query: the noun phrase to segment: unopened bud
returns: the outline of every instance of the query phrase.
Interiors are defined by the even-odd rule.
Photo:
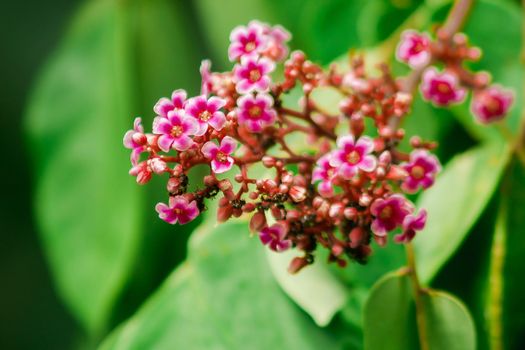
[[[304,187],[296,186],[292,186],[289,191],[288,193],[292,200],[297,203],[300,202],[304,201],[306,198],[306,190]]]
[[[295,257],[291,262],[288,268],[288,272],[291,274],[294,274],[298,272],[303,268],[309,264],[306,258],[304,257]]]
[[[267,223],[264,211],[257,211],[252,217],[249,224],[250,230],[254,232],[258,232],[262,230],[267,224]]]
[[[364,207],[368,207],[370,204],[372,200],[372,199],[370,195],[366,193],[365,193],[361,195],[359,199],[359,204]]]
[[[350,247],[352,248],[356,248],[362,244],[365,240],[366,234],[365,236],[365,231],[360,227],[354,227],[350,232],[348,236],[350,241]]]
[[[233,212],[233,208],[231,205],[227,205],[229,206],[226,206],[218,208],[217,214],[217,218],[218,222],[224,222],[228,220],[231,216]]]

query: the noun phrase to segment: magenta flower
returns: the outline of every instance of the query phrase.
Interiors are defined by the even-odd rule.
[[[407,215],[413,212],[414,208],[411,202],[410,202],[403,196],[399,194],[395,194],[383,199],[377,199],[371,204],[370,211],[375,218],[372,222],[371,228],[374,233],[379,236],[385,236],[387,232],[391,231],[402,224]]]
[[[434,183],[435,177],[441,169],[440,163],[436,156],[425,150],[413,150],[410,155],[410,161],[401,165],[408,174],[401,187],[406,193],[416,193],[419,187],[425,189],[429,187]]]
[[[134,128],[126,132],[123,139],[123,143],[125,147],[132,150],[130,158],[132,165],[137,166],[139,158],[141,153],[145,151],[147,147],[147,137],[144,133],[144,129],[141,122],[141,118],[139,117],[134,119]]]
[[[263,33],[263,27],[257,22],[253,21],[249,23],[248,27],[240,26],[234,28],[230,35],[230,45],[228,50],[228,54],[230,61],[237,61],[246,56],[257,54],[263,50],[266,43],[266,39]]]
[[[274,100],[270,95],[264,93],[260,93],[256,95],[249,94],[241,96],[237,101],[238,106],[237,111],[238,123],[245,126],[249,131],[257,133],[261,132],[266,127],[274,123],[277,115],[275,110],[272,108]]]
[[[317,160],[317,166],[313,171],[312,178],[312,182],[322,181],[318,185],[318,190],[320,194],[324,197],[329,197],[333,196],[334,192],[333,184],[332,182],[336,176],[336,168],[330,165],[330,160],[333,154],[327,154]]]
[[[422,67],[428,64],[431,58],[430,47],[430,39],[427,34],[417,32],[412,30],[408,30],[403,32],[401,40],[396,51],[396,58],[400,61],[406,63],[411,67],[415,69]]]
[[[402,224],[403,230],[402,234],[396,235],[394,238],[395,242],[400,243],[409,243],[415,236],[417,231],[421,231],[425,227],[427,216],[426,210],[422,209],[417,215],[413,214],[410,214],[405,217]]]
[[[234,68],[234,80],[236,83],[236,90],[243,95],[254,91],[261,92],[265,92],[269,90],[271,80],[268,74],[274,70],[275,64],[270,60],[266,58],[248,57],[243,57],[240,64],[237,64]]]
[[[337,142],[338,150],[334,151],[333,155],[330,159],[330,166],[337,168],[338,174],[345,179],[351,179],[358,171],[360,169],[366,172],[370,172],[375,169],[377,162],[376,158],[370,154],[374,148],[374,144],[371,138],[364,136],[360,137],[356,142],[353,135],[348,135],[337,138]]]
[[[292,243],[291,240],[285,239],[287,232],[285,226],[279,223],[277,223],[271,226],[263,228],[259,233],[259,237],[263,245],[268,245],[270,249],[277,252],[281,252],[286,250],[290,248]]]
[[[223,173],[231,169],[234,163],[234,159],[230,156],[235,150],[237,146],[237,141],[231,137],[225,136],[221,141],[219,146],[213,142],[209,141],[204,144],[201,149],[202,154],[207,158],[211,160],[211,166],[213,172],[218,174]]]
[[[201,77],[201,95],[203,95],[207,96],[210,92],[212,90],[213,84],[211,69],[211,61],[209,60],[203,60],[201,63],[199,71],[200,71]]]
[[[186,102],[187,94],[185,90],[179,89],[180,90],[175,90],[172,94],[170,99],[164,97],[160,99],[155,105],[153,109],[157,115],[167,118],[169,112],[175,110],[180,109],[184,109],[185,104]]]
[[[471,109],[477,121],[483,124],[486,124],[500,120],[506,115],[512,104],[514,99],[513,91],[503,89],[499,85],[494,85],[480,91],[474,93],[471,105]]]
[[[186,113],[196,119],[198,123],[198,128],[195,134],[197,136],[201,136],[205,134],[208,129],[208,124],[216,130],[221,130],[226,122],[226,118],[224,114],[220,109],[225,106],[226,102],[222,99],[218,97],[211,97],[208,99],[203,95],[189,99],[185,107]]]
[[[193,142],[190,136],[195,135],[198,129],[198,125],[195,119],[187,116],[183,110],[176,109],[168,112],[167,118],[161,117],[156,117],[153,122],[153,133],[160,135],[157,142],[159,148],[165,152],[169,152],[172,148],[183,152],[192,146]]]
[[[439,73],[436,68],[431,67],[425,70],[420,87],[422,94],[425,99],[430,101],[437,106],[447,106],[451,104],[463,102],[466,94],[466,90],[460,87],[458,80],[455,74],[444,71],[445,72]]]
[[[169,201],[169,205],[162,203],[158,203],[155,208],[159,215],[159,218],[170,224],[174,224],[178,222],[180,224],[185,224],[195,219],[199,214],[199,210],[197,204],[195,200],[189,202],[187,198],[183,196],[170,196]]]

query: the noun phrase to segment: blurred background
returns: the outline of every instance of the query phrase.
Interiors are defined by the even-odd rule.
[[[198,70],[201,59],[212,58],[214,70],[228,69],[227,55],[228,35],[234,26],[256,19],[282,24],[293,33],[292,48],[301,48],[316,62],[326,64],[345,54],[350,47],[373,47],[391,36],[407,18],[415,18],[415,24],[427,25],[431,19],[444,18],[449,1],[427,1],[427,6],[438,10],[411,17],[425,2],[417,0],[338,0],[322,1],[234,0],[230,1],[202,0],[191,1],[175,0],[84,1],[76,0],[22,1],[0,3],[0,30],[3,42],[0,68],[2,72],[1,145],[4,155],[0,177],[3,186],[0,214],[0,349],[67,349],[92,348],[110,330],[131,315],[184,257],[187,237],[196,224],[176,230],[158,221],[152,207],[163,196],[161,180],[140,190],[128,175],[128,153],[121,145],[122,136],[137,115],[143,116],[147,128],[153,116],[152,107],[159,97],[169,95],[173,89],[183,87],[193,94],[198,93],[200,81]],[[455,141],[443,145],[439,152],[444,161],[478,141],[449,112],[428,111],[428,124],[418,132],[428,138],[452,137]],[[52,278],[53,268],[59,277],[76,270],[88,275],[87,285],[108,280],[117,281],[107,290],[108,307],[103,311],[90,313],[90,300],[107,296],[77,295],[64,301],[61,296],[70,292],[70,277]],[[117,10],[99,20],[113,28],[112,16],[116,16],[117,29],[106,32],[94,30],[83,36],[79,34],[107,6],[116,6]],[[492,3],[504,4],[514,19],[519,18],[518,0],[487,1],[485,12],[490,14]],[[82,265],[81,256],[109,243],[93,265]],[[483,24],[495,21],[480,15],[485,21],[471,28],[479,38],[495,39],[493,33],[481,31]],[[64,159],[59,184],[50,184],[49,177],[54,178],[54,159]],[[510,43],[519,41],[519,29],[498,27]],[[103,264],[114,256],[126,262],[126,273]],[[123,89],[127,103],[109,109],[106,104],[122,97],[110,95]],[[513,56],[519,48],[495,48],[496,57]],[[72,231],[75,241],[59,242],[59,234]],[[79,105],[63,105],[74,93]],[[502,64],[495,60],[482,63],[496,68]],[[85,305],[68,307],[79,304],[75,298],[87,298]],[[98,69],[110,59],[112,69]],[[99,182],[106,186],[102,192],[93,189]],[[99,179],[96,174],[106,172],[112,177]],[[53,82],[52,75],[70,83]],[[72,177],[86,181],[79,184],[72,183]],[[102,55],[93,54],[92,45],[101,51]],[[123,233],[106,240],[114,231]],[[103,318],[108,320],[103,326],[97,326]],[[454,286],[454,282],[443,282],[447,287]],[[92,172],[92,167],[100,167],[100,172]],[[435,116],[443,118],[437,124]],[[73,315],[86,314],[84,318]]]

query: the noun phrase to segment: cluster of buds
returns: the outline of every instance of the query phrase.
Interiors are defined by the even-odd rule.
[[[329,261],[344,267],[350,260],[365,264],[372,251],[371,244],[386,245],[390,233],[396,243],[408,243],[425,225],[427,214],[424,209],[416,210],[415,205],[405,196],[429,188],[440,170],[440,162],[431,152],[437,145],[415,136],[410,139],[410,148],[407,152],[398,148],[405,135],[398,123],[410,112],[412,94],[403,87],[403,82],[394,78],[386,65],[380,65],[375,76],[369,76],[362,57],[350,57],[350,71],[341,72],[335,67],[325,70],[308,60],[303,52],[288,52],[289,33],[281,27],[254,21],[233,30],[228,54],[235,67],[229,72],[212,72],[210,62],[204,61],[201,67],[202,84],[201,95],[189,98],[184,90],[175,90],[170,98],[161,98],[153,108],[156,114],[151,133],[144,133],[140,118],[136,118],[134,128],[125,134],[124,145],[131,150],[132,174],[141,185],[147,183],[154,174],[167,174],[168,203],[159,203],[156,208],[160,218],[170,224],[190,222],[206,209],[205,200],[218,197],[218,221],[223,222],[233,217],[250,215],[250,229],[258,234],[262,243],[277,253],[294,247],[302,254],[292,260],[289,269],[293,274],[313,262],[316,249],[321,246],[329,250]],[[453,48],[448,51],[429,41],[425,35],[406,33],[398,51],[400,58],[412,65],[425,66],[446,54],[451,65],[458,64],[460,57],[470,57],[474,54],[455,38]],[[463,97],[456,84],[466,78],[455,73],[438,73],[428,67],[422,89],[428,98],[436,103],[456,101]],[[339,105],[339,113],[328,114],[311,95],[314,90],[323,87],[337,89],[343,97]],[[206,166],[210,171],[192,192],[188,189],[188,173],[194,166]],[[303,94],[295,108],[286,106],[283,98],[293,90]],[[278,63],[284,61],[284,79],[279,81],[270,75]],[[470,77],[478,83],[476,95],[493,96],[489,87],[479,83],[479,78]],[[487,96],[475,110],[493,109]]]
[[[431,102],[436,106],[444,107],[454,104],[462,103],[465,99],[468,91],[472,91],[471,111],[477,121],[482,124],[489,124],[503,119],[511,106],[513,101],[513,92],[495,84],[491,85],[491,75],[486,72],[473,72],[467,69],[464,64],[467,61],[478,61],[481,57],[481,50],[477,47],[470,46],[466,36],[462,32],[451,35],[444,30],[438,30],[434,41],[428,33],[421,33],[411,30],[403,32],[402,39],[397,48],[396,56],[398,60],[405,63],[422,74],[420,88],[423,98]],[[441,72],[437,66],[442,66]]]

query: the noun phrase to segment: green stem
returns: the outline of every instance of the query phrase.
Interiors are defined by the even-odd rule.
[[[489,342],[491,350],[503,350],[503,335],[502,316],[503,312],[502,308],[504,283],[503,274],[506,251],[506,226],[507,204],[503,198],[500,205],[492,244],[490,265],[489,282],[488,315]]]
[[[408,243],[406,246],[407,262],[409,270],[409,274],[413,290],[415,304],[416,314],[416,321],[418,330],[419,342],[421,350],[429,350],[427,331],[426,323],[425,308],[424,303],[422,297],[424,291],[421,287],[417,273],[416,265],[415,260],[415,253],[412,244]]]

